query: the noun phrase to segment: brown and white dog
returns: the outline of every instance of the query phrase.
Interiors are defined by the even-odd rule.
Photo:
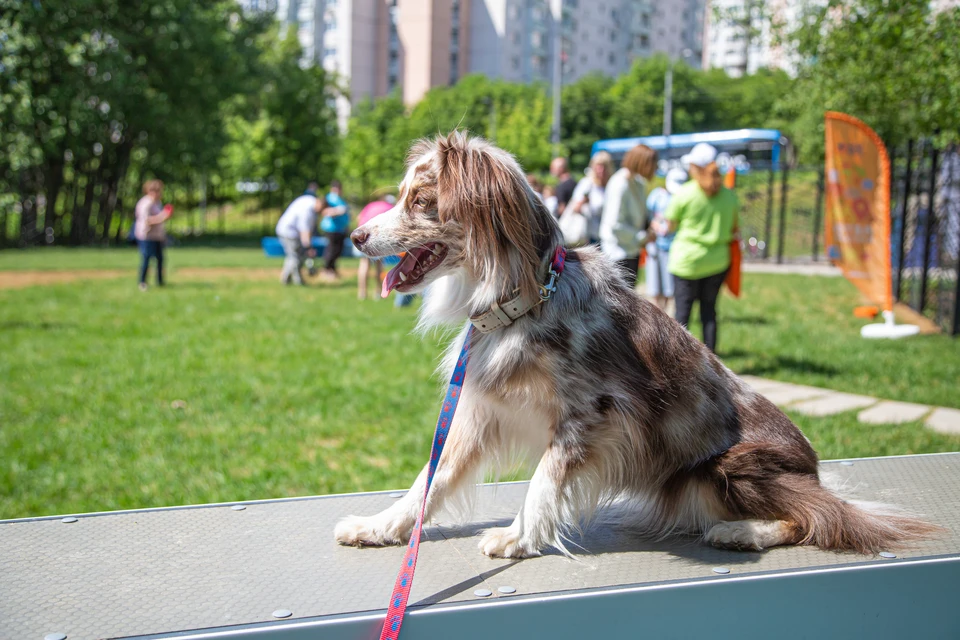
[[[485,466],[519,447],[540,459],[519,514],[510,526],[487,530],[478,544],[484,555],[527,558],[552,545],[563,551],[564,532],[581,526],[601,506],[615,502],[655,533],[695,532],[717,547],[757,550],[783,544],[812,544],[827,549],[875,552],[930,534],[935,527],[908,517],[867,511],[841,499],[823,487],[818,476],[818,458],[808,441],[783,413],[739,379],[683,327],[628,289],[612,263],[592,249],[571,250],[552,298],[521,315],[505,312],[535,301],[561,236],[556,223],[526,182],[523,172],[512,156],[481,139],[456,132],[414,145],[396,207],[354,231],[352,241],[369,256],[407,255],[384,281],[384,293],[429,291],[421,311],[421,326],[455,325],[464,328],[448,349],[442,369],[451,372],[471,319],[477,327],[460,404],[428,498],[426,520],[448,500],[474,484]],[[424,468],[406,496],[378,515],[345,517],[336,527],[335,540],[346,545],[389,545],[407,542],[418,514],[426,476]],[[499,329],[482,331],[476,318],[489,318],[496,305]]]

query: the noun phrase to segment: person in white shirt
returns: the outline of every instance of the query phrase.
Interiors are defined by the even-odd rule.
[[[603,208],[606,186],[615,171],[612,157],[607,151],[600,151],[593,155],[589,163],[589,174],[580,180],[571,199],[572,211],[585,217],[587,223],[586,227],[587,237],[585,241],[590,244],[596,244],[600,241],[599,230]]]
[[[325,199],[305,194],[295,199],[285,210],[276,226],[276,233],[284,250],[285,258],[280,278],[281,284],[290,284],[303,285],[302,267],[305,257],[315,257],[316,253],[311,244],[311,238],[317,222],[317,214],[322,212],[325,207]]]
[[[657,152],[646,145],[637,145],[628,151],[623,158],[620,169],[610,178],[605,189],[603,210],[599,232],[602,252],[617,263],[631,288],[635,287],[638,273],[641,249],[648,239],[648,219],[646,205],[647,182],[653,177],[657,166]]]

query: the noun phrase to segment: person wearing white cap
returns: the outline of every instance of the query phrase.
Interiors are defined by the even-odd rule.
[[[655,174],[657,163],[657,152],[646,145],[637,145],[628,151],[623,158],[620,169],[608,181],[605,190],[599,233],[601,250],[607,256],[617,262],[630,288],[634,288],[638,273],[641,248],[646,242],[648,233],[648,219],[646,205],[646,193],[647,183]]]
[[[674,279],[676,306],[675,318],[686,327],[695,301],[699,302],[704,342],[712,351],[716,350],[717,333],[716,302],[730,264],[730,243],[735,237],[738,226],[739,202],[734,192],[723,187],[719,170],[716,163],[717,150],[709,144],[699,143],[681,160],[688,165],[692,180],[679,189],[670,201],[665,217],[668,223],[668,230],[675,233],[667,266]]]
[[[669,170],[665,179],[665,187],[658,187],[652,190],[646,203],[651,219],[651,228],[657,237],[646,244],[647,258],[645,265],[645,278],[648,297],[652,299],[659,308],[666,311],[674,295],[673,277],[668,270],[669,251],[673,240],[673,234],[669,232],[668,224],[664,216],[671,198],[688,180],[688,173],[679,167]]]

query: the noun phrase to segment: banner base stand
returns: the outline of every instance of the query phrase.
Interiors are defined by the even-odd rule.
[[[895,322],[893,311],[883,311],[884,323],[880,323],[865,325],[861,330],[861,335],[863,338],[876,339],[896,339],[919,334],[920,328],[916,325],[902,324],[898,326]]]

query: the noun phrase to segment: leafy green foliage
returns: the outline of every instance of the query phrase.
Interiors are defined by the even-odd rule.
[[[960,132],[960,112],[955,108],[960,95],[960,51],[955,44],[960,41],[960,7],[933,14],[929,3],[912,0],[830,0],[805,4],[799,26],[785,36],[796,48],[802,61],[797,82],[788,101],[798,116],[795,128],[804,158],[817,160],[823,156],[823,111],[833,110],[845,112],[864,120],[892,147],[913,137],[931,135],[940,130],[945,136],[955,138]]]
[[[221,156],[220,171],[228,183],[243,180],[275,184],[285,200],[298,193],[313,179],[326,185],[333,177],[339,145],[339,135],[334,104],[338,93],[334,84],[320,65],[303,66],[299,64],[302,51],[293,29],[281,40],[275,27],[260,37],[257,47],[260,53],[254,67],[258,78],[257,91],[248,96],[239,96],[224,107],[228,139]]]

